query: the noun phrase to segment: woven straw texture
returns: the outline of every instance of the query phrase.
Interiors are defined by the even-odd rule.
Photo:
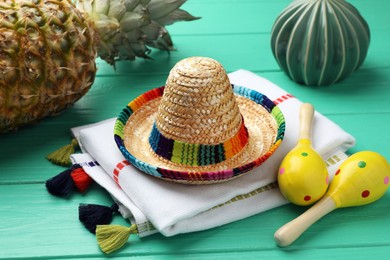
[[[164,136],[180,141],[189,143],[210,144],[215,144],[223,142],[237,133],[241,125],[241,119],[240,112],[233,96],[233,91],[225,71],[218,63],[211,59],[197,58],[189,58],[178,63],[171,71],[166,83],[165,91],[156,120],[157,127]]]
[[[115,139],[124,156],[134,165],[142,171],[157,177],[172,181],[195,184],[214,183],[228,180],[236,177],[262,164],[274,151],[279,146],[284,134],[284,119],[279,109],[265,96],[255,91],[240,87],[231,85],[225,71],[219,63],[211,59],[198,57],[194,57],[179,62],[171,71],[165,86],[148,92],[129,103],[119,116],[115,126]]]

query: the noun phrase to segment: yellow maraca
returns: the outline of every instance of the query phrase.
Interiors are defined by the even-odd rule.
[[[293,242],[308,228],[320,218],[337,208],[364,205],[375,201],[384,195],[389,185],[390,171],[390,166],[384,157],[377,153],[369,151],[363,151],[355,154],[345,160],[336,172],[328,191],[322,199],[312,207],[300,216],[283,226],[275,233],[274,237],[278,245],[283,247],[289,245]]]
[[[319,154],[312,148],[311,141],[311,131],[314,114],[314,109],[312,105],[307,103],[301,104],[300,113],[300,129],[298,143],[284,158],[279,168],[278,175],[278,182],[281,193],[291,202],[298,205],[308,205],[312,204],[324,196],[329,184],[329,179],[326,164]]]

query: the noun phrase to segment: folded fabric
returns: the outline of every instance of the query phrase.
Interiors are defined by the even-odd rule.
[[[264,164],[241,177],[223,183],[207,185],[189,185],[169,182],[144,174],[127,162],[118,149],[113,137],[114,118],[98,123],[72,129],[73,133],[80,143],[83,153],[71,155],[73,162],[80,164],[83,168],[92,178],[109,192],[120,205],[120,212],[138,226],[139,236],[145,236],[158,231],[166,236],[171,236],[176,234],[204,230],[245,218],[287,203],[279,191],[275,182],[277,177],[276,173],[281,161],[287,152],[293,148],[297,142],[299,126],[299,110],[302,103],[293,96],[269,81],[245,70],[239,70],[229,75],[232,83],[254,89],[266,95],[278,105],[284,114],[286,125],[285,136],[281,146]],[[317,111],[315,115],[312,139],[314,148],[320,153],[327,162],[329,173],[333,174],[339,164],[346,158],[345,151],[354,145],[355,139]]]

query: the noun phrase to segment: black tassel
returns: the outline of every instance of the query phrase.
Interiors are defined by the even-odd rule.
[[[95,234],[97,225],[103,225],[110,224],[112,220],[112,215],[117,212],[118,212],[119,208],[117,204],[114,204],[110,207],[101,205],[93,204],[80,204],[79,207],[79,219],[84,225],[91,233]]]
[[[72,167],[49,179],[46,182],[46,187],[49,193],[56,196],[60,197],[64,197],[68,195],[72,190],[74,186],[74,182],[71,176],[72,171],[78,168],[80,168],[80,165],[76,164],[75,163]]]
[[[69,194],[70,192],[73,188],[73,183],[72,179],[70,175],[72,171],[72,169],[68,169],[46,181],[46,187],[49,193],[56,196],[63,197]]]

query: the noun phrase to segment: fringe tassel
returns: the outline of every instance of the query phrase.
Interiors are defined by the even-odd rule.
[[[74,153],[75,149],[79,146],[77,140],[78,139],[73,138],[70,144],[66,145],[51,153],[46,157],[49,161],[55,164],[63,166],[70,166],[72,163],[70,159],[70,155]]]
[[[81,193],[87,190],[93,181],[93,179],[82,169],[84,168],[75,168],[71,173],[71,177],[73,181],[74,185],[78,190]]]
[[[60,197],[64,197],[70,194],[73,188],[77,188],[81,192],[85,191],[91,183],[92,179],[88,176],[79,164],[74,164],[72,167],[51,178],[46,181],[45,185],[49,193],[56,196]]]
[[[73,183],[72,179],[70,175],[73,169],[71,168],[66,170],[46,181],[46,187],[49,193],[51,193],[51,194],[59,197],[63,197],[69,194],[73,187]]]
[[[93,204],[80,204],[79,207],[79,219],[83,224],[91,233],[95,234],[97,225],[101,225],[110,224],[112,220],[112,217],[114,213],[118,212],[119,208],[117,204],[114,204],[110,207],[101,205]]]
[[[138,230],[136,224],[132,224],[130,227],[126,227],[118,225],[98,225],[96,229],[96,236],[98,244],[101,249],[104,253],[108,254],[117,250],[121,248],[127,242],[130,235],[133,234],[138,234]]]

